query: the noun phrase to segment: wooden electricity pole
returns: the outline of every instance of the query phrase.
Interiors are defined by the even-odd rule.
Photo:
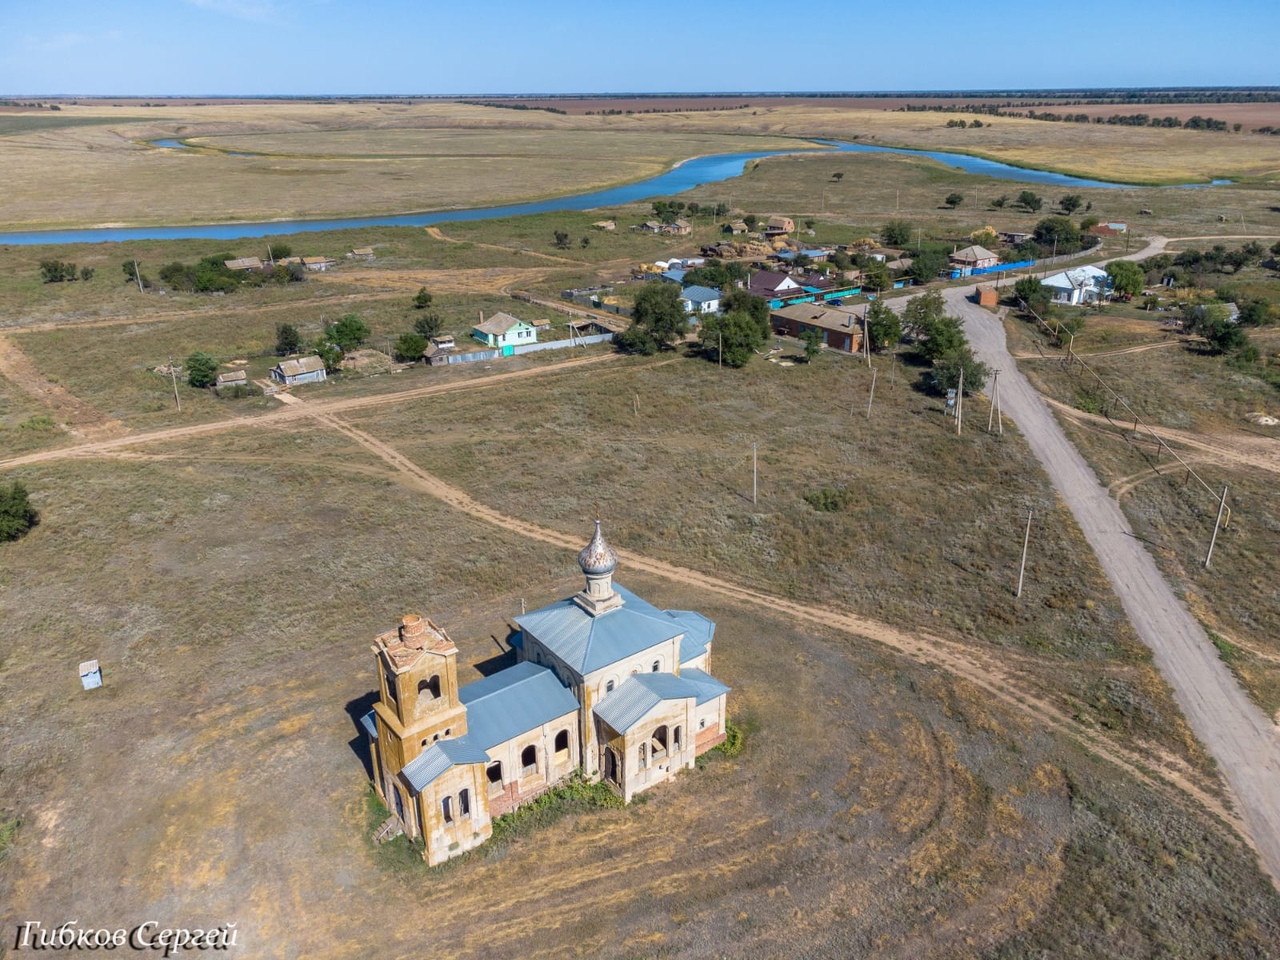
[[[757,504],[757,493],[758,489],[757,474],[757,443],[752,443],[753,465],[753,494],[752,496],[753,504]]]
[[[989,414],[988,432],[992,432],[992,421],[995,420],[999,434],[1002,435],[1002,419],[1000,414],[999,401],[999,391],[998,382],[999,370],[993,371],[993,381],[991,410]]]
[[[1017,590],[1015,596],[1020,598],[1023,586],[1026,559],[1029,541],[1029,535],[1032,518],[1032,512],[1029,508],[1021,561]]]
[[[133,261],[134,274],[140,293],[145,291],[144,290],[136,257]]]
[[[873,375],[871,384],[866,417],[869,422],[870,419],[876,382],[876,378],[878,371],[873,369]]]
[[[957,435],[961,435],[963,411],[963,380],[964,374],[963,367],[961,367],[956,398],[956,413]]]
[[[1216,543],[1216,539],[1226,505],[1227,487],[1224,485],[1223,491],[1212,537],[1204,563],[1205,567],[1209,568],[1213,551]]]
[[[174,393],[177,412],[181,412],[180,402],[176,379],[176,370],[172,355],[170,355],[169,360],[170,371],[173,384]]]

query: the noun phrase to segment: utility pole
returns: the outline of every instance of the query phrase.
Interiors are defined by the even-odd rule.
[[[993,373],[993,378],[992,401],[989,416],[988,433],[992,432],[993,419],[995,421],[999,434],[1002,435],[1002,418],[1000,414],[998,381],[999,371],[995,370]]]
[[[961,434],[963,411],[963,367],[961,367],[956,399],[956,430],[957,436]]]
[[[873,369],[873,375],[871,384],[867,410],[867,420],[870,420],[876,382],[876,378],[878,371]]]
[[[144,290],[137,261],[134,257],[133,263],[135,279],[137,283],[140,293],[144,292]]]
[[[1024,579],[1025,565],[1029,540],[1029,535],[1032,518],[1032,512],[1029,508],[1026,529],[1024,536],[1024,542],[1017,589],[1015,596],[1020,598],[1023,586]]]
[[[1204,563],[1205,567],[1209,568],[1211,559],[1222,518],[1226,505],[1227,487],[1224,485],[1223,493],[1220,501],[1220,505],[1212,537]]]
[[[723,361],[723,334],[721,331],[719,334],[718,359],[718,367],[722,369]]]
[[[753,442],[752,446],[753,462],[753,492],[752,497],[753,505],[757,503],[758,482],[757,467],[757,444]]]
[[[171,354],[169,360],[170,371],[173,384],[175,403],[177,407],[177,412],[181,413],[181,408],[176,379],[176,370],[174,364],[174,360]]]

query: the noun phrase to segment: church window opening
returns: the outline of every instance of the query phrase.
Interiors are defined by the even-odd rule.
[[[606,693],[614,691],[615,683],[612,679],[606,682]]]
[[[701,730],[706,728],[706,724],[707,722],[706,718],[701,718],[699,721],[699,729]]]
[[[447,796],[442,799],[441,806],[443,819],[445,823],[454,823],[452,796]]]
[[[660,661],[655,660],[652,665],[651,672],[655,672],[655,673],[660,671]]]
[[[433,675],[431,678],[420,681],[418,685],[418,693],[421,698],[425,693],[429,699],[436,699],[440,697],[440,680],[438,675]]]
[[[500,792],[502,785],[502,763],[496,761],[488,766],[486,770],[486,776],[489,786],[490,793]]]
[[[396,682],[394,675],[388,672],[385,675],[386,696],[391,705],[395,705],[397,701],[395,696]]]
[[[470,817],[470,798],[468,789],[462,789],[459,795],[459,812],[462,817]]]
[[[563,753],[567,755],[569,748],[569,730],[560,730],[556,735],[554,743],[554,749],[557,755]]]
[[[531,745],[524,748],[521,754],[522,775],[527,776],[537,772],[537,751],[535,745]]]
[[[678,753],[681,749],[682,729],[680,726],[675,726],[673,733],[672,742],[674,751]]]
[[[669,746],[669,731],[667,725],[662,725],[657,728],[652,735],[651,740],[653,760],[657,760],[665,757]]]
[[[648,757],[647,744],[642,742],[639,747],[639,764],[642,769],[648,766]]]

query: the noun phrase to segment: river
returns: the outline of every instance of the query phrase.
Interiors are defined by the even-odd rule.
[[[690,159],[651,179],[603,190],[519,204],[424,213],[351,218],[125,228],[96,228],[0,233],[0,244],[29,245],[165,239],[236,239],[377,226],[427,226],[441,223],[492,219],[566,210],[582,211],[672,196],[705,184],[721,182],[741,175],[748,162],[798,151],[792,149],[704,156]],[[876,152],[921,155],[973,174],[1012,181],[1050,186],[1125,189],[1132,185],[1093,180],[1047,171],[1020,168],[990,160],[960,154],[832,141],[815,141],[830,149],[815,152],[821,154]],[[154,145],[174,149],[186,148],[180,140],[156,140]],[[1200,187],[1208,184],[1188,184],[1184,187]]]

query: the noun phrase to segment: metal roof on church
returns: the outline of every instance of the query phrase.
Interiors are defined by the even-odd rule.
[[[614,584],[614,589],[624,598],[623,606],[593,617],[568,598],[514,619],[524,631],[535,637],[580,675],[585,675],[680,635],[685,627],[624,588]]]
[[[671,610],[664,612],[664,615],[673,619],[683,627],[684,633],[680,648],[680,660],[682,664],[703,654],[713,639],[716,624],[706,617],[694,611]]]
[[[562,685],[551,670],[546,667],[526,661],[461,688],[458,699],[467,707],[467,740],[486,750],[567,714],[577,714],[579,703],[570,691]]]
[[[416,791],[422,790],[454,765],[474,763],[487,763],[489,758],[485,750],[473,743],[468,735],[448,740],[438,741],[402,769],[402,774]]]
[[[704,671],[694,668],[683,668],[680,673],[679,678],[694,684],[698,689],[697,705],[702,705],[727,693],[732,689]]]
[[[617,732],[624,734],[635,726],[659,704],[665,701],[697,698],[701,691],[699,685],[670,673],[633,674],[619,687],[596,705],[594,713]]]
[[[377,740],[378,734],[375,719],[375,713],[371,710],[360,718],[360,722],[372,739]]]

